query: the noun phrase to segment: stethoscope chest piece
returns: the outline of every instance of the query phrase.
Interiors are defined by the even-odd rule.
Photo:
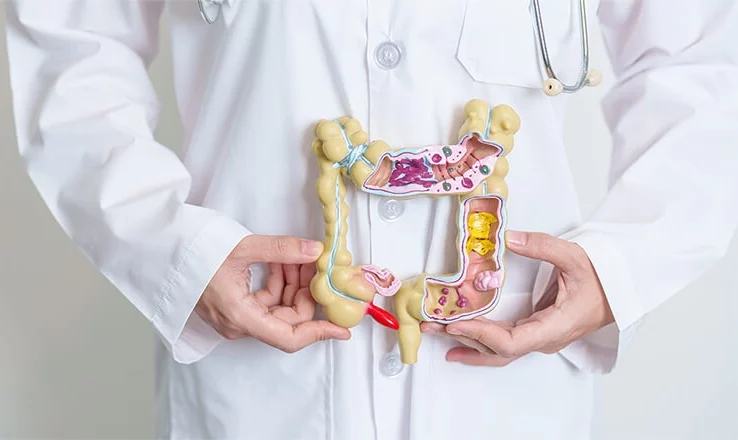
[[[212,24],[218,19],[221,13],[222,4],[222,0],[197,0],[199,10],[202,17],[208,24]]]
[[[549,78],[543,82],[543,90],[546,95],[551,96],[556,96],[564,92],[564,84],[556,78]],[[592,87],[598,86],[602,81],[602,74],[599,70],[593,69],[589,69],[586,74],[584,85]]]
[[[602,81],[602,72],[589,68],[589,52],[586,7],[586,0],[579,0],[579,16],[581,47],[581,62],[579,75],[577,81],[572,84],[565,84],[559,79],[554,71],[549,55],[542,20],[539,0],[532,0],[535,22],[535,32],[539,50],[548,79],[545,80],[542,88],[544,93],[549,96],[556,96],[562,93],[574,93],[586,86],[598,86]]]

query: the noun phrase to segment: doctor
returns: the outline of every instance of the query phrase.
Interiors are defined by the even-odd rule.
[[[230,0],[204,5],[213,23],[203,21],[196,0],[8,0],[6,6],[11,81],[19,147],[31,178],[63,229],[99,269],[153,325],[162,341],[157,361],[158,438],[292,440],[589,439],[594,374],[611,372],[627,341],[643,318],[721,258],[738,222],[738,37],[738,7],[733,0],[589,0],[590,19],[599,21],[617,79],[603,106],[614,140],[609,193],[593,216],[581,220],[562,139],[565,96],[549,97],[541,91],[542,77],[528,0],[349,1],[345,0]],[[500,305],[486,317],[445,327],[427,325],[417,365],[400,363],[393,332],[366,319],[350,331],[326,323],[306,288],[322,238],[323,218],[313,187],[317,172],[309,147],[317,120],[347,115],[360,119],[372,137],[401,147],[452,142],[463,118],[462,105],[472,98],[513,106],[523,122],[509,163],[508,279]],[[398,277],[455,270],[453,202],[443,199],[393,200],[350,190],[347,199],[351,212],[348,242],[356,262],[391,268]],[[156,53],[161,13],[171,23],[174,85],[185,136],[179,156],[153,138],[159,106],[146,69]],[[549,50],[562,78],[575,76],[580,60],[575,3],[541,1]]]

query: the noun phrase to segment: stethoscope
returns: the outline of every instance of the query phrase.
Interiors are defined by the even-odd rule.
[[[535,32],[538,45],[548,79],[544,81],[543,88],[544,93],[549,96],[555,96],[564,93],[574,93],[586,86],[596,86],[600,84],[602,80],[602,74],[598,71],[593,69],[589,69],[589,51],[587,21],[585,0],[579,0],[579,12],[581,51],[581,58],[579,78],[575,83],[571,85],[563,83],[556,75],[552,67],[547,47],[542,21],[539,0],[531,0],[533,7],[535,18]]]
[[[542,89],[547,96],[554,96],[564,93],[574,93],[587,86],[598,86],[602,80],[601,72],[589,68],[589,51],[586,8],[586,0],[579,0],[579,12],[581,51],[580,73],[577,81],[572,84],[566,84],[559,79],[552,67],[547,47],[540,9],[539,0],[531,0],[534,12],[535,24],[534,30],[538,47],[548,79],[544,81]],[[213,23],[219,18],[224,0],[196,0],[202,19],[209,24]]]

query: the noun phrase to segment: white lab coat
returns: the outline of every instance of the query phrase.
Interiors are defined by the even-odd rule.
[[[200,18],[195,0],[10,0],[6,2],[11,81],[19,147],[31,178],[63,229],[100,270],[154,326],[162,344],[157,358],[158,436],[172,438],[356,440],[435,439],[588,439],[594,374],[611,372],[625,343],[643,317],[721,258],[738,222],[738,67],[736,5],[733,0],[589,0],[590,20],[599,20],[617,79],[603,106],[614,141],[608,197],[590,218],[581,219],[562,139],[562,116],[567,97],[545,97],[527,0],[358,1],[354,0],[224,0],[220,18],[210,26]],[[416,366],[398,365],[394,333],[365,318],[348,342],[321,342],[295,354],[286,354],[254,340],[225,341],[192,312],[199,295],[230,250],[247,234],[287,234],[320,239],[323,232],[321,209],[313,188],[318,172],[309,148],[316,120],[348,115],[360,120],[371,136],[402,147],[453,142],[463,119],[462,106],[472,98],[513,106],[523,121],[510,159],[508,225],[512,229],[548,232],[578,242],[593,259],[617,322],[551,356],[534,352],[504,368],[468,367],[443,359],[453,341],[425,335]],[[379,198],[350,188],[348,243],[356,264],[376,264],[403,278],[422,272],[455,270],[453,200],[406,199],[387,211]],[[184,143],[180,157],[152,138],[159,104],[145,69],[156,53],[159,19],[165,10],[170,22],[176,96],[184,129]],[[489,316],[511,320],[527,316],[551,273],[551,266],[507,253],[508,280],[500,304]],[[558,74],[571,81],[580,65],[576,2],[542,1],[547,39]],[[375,57],[375,47],[390,40],[401,50],[401,57]],[[264,267],[253,267],[253,288],[264,283]]]

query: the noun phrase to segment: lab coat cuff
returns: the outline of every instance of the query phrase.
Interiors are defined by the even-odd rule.
[[[577,244],[586,252],[595,269],[614,317],[614,322],[570,344],[559,353],[581,370],[601,374],[611,373],[623,351],[639,328],[644,314],[628,269],[627,261],[608,236],[598,232],[584,229],[578,229],[559,237]],[[534,292],[534,305],[538,300],[553,274],[553,266],[544,262],[537,276]]]
[[[174,269],[174,274],[164,292],[159,309],[153,319],[153,323],[170,350],[175,361],[184,364],[196,362],[207,355],[224,340],[212,327],[201,319],[197,313],[193,313],[195,307],[207,285],[230,253],[244,237],[250,235],[250,231],[232,219],[222,216],[217,216],[207,224],[191,244],[179,264]]]

